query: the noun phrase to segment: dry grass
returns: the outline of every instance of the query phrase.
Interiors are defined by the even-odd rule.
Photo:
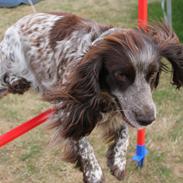
[[[156,123],[147,129],[147,144],[149,151],[145,166],[142,170],[137,170],[134,163],[131,158],[135,150],[135,135],[136,131],[130,128],[131,140],[128,156],[127,174],[124,183],[173,183],[181,183],[183,176],[183,123],[183,96],[182,91],[177,91],[169,85],[169,74],[164,74],[159,88],[155,93],[154,97],[158,107],[158,117]],[[24,183],[28,182],[33,183],[56,183],[60,182],[67,183],[82,183],[82,175],[78,170],[74,169],[72,165],[63,162],[60,157],[61,153],[60,147],[56,147],[52,148],[48,145],[50,134],[42,125],[6,146],[0,150],[0,183]],[[87,0],[89,1],[81,0],[44,0],[36,5],[36,10],[45,12],[54,11],[64,11],[73,12],[85,17],[95,19],[100,22],[121,26],[133,26],[136,20],[131,20],[131,15],[135,9],[136,5],[136,0]],[[0,101],[0,134],[5,132],[15,126],[37,114],[44,109],[48,108],[48,104],[41,102],[38,96],[31,92],[21,96],[8,96]],[[0,35],[2,36],[4,31],[14,22],[24,15],[31,13],[31,8],[28,6],[20,6],[14,9],[0,9]],[[100,140],[100,132],[96,129],[91,137],[91,141],[95,148],[96,154],[103,168],[106,178],[106,183],[117,183],[118,181],[111,176],[106,166],[105,154],[106,146]]]

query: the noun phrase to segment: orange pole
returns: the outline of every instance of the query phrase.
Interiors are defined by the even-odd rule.
[[[148,11],[147,0],[138,0],[138,25],[140,28],[144,28],[147,24],[147,19],[148,13],[147,15]]]
[[[137,133],[137,144],[140,145],[145,145],[145,129],[143,128],[144,129],[139,129]]]
[[[138,0],[138,24],[139,28],[145,28],[147,25],[148,8],[147,4],[147,0]],[[137,136],[137,144],[140,145],[144,145],[145,143],[145,129],[140,129],[139,131],[138,129]]]
[[[133,157],[132,159],[136,161],[137,162],[137,166],[141,168],[142,168],[144,163],[144,159],[148,152],[145,146],[145,129],[139,129],[137,133],[137,138],[136,153]],[[145,29],[144,28],[146,27],[147,23],[147,0],[138,0],[138,24],[139,28]]]

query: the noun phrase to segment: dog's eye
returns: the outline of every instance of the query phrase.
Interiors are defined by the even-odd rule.
[[[157,74],[155,71],[154,73],[150,73],[149,75],[149,79],[150,81],[156,78]]]
[[[147,81],[152,84],[153,84],[157,76],[157,72],[151,72],[153,73],[149,73],[147,76]]]
[[[114,75],[117,80],[123,82],[127,81],[127,77],[126,74],[123,73],[123,72],[117,71],[119,72],[115,72]]]

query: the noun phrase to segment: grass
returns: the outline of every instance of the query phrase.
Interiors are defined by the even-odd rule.
[[[172,24],[173,28],[177,34],[181,41],[182,43],[183,41],[183,22],[182,24],[183,16],[183,12],[182,14],[183,6],[183,1],[181,0],[172,0]],[[161,8],[161,1],[159,0],[150,0],[152,1],[148,1],[148,18],[150,22],[156,20],[163,20],[163,12]],[[134,19],[137,15],[137,5],[136,8],[134,12],[131,17]]]
[[[130,143],[128,155],[127,173],[125,178],[124,183],[173,183],[178,183],[182,182],[183,174],[183,122],[183,95],[182,90],[178,91],[170,85],[170,73],[162,75],[160,87],[154,92],[154,98],[157,104],[158,116],[156,122],[151,126],[147,128],[147,134],[146,143],[149,150],[149,154],[146,160],[145,167],[141,170],[136,169],[135,165],[131,158],[135,151],[136,133],[135,129],[130,129]],[[61,182],[65,183],[82,182],[82,174],[71,165],[62,161],[61,158],[62,151],[60,146],[50,148],[48,144],[51,133],[45,129],[45,124],[36,128],[25,135],[9,144],[0,150],[0,183],[55,183]],[[87,0],[64,0],[60,1],[54,0],[43,0],[35,6],[38,11],[50,12],[48,11],[64,11],[76,13],[81,16],[94,19],[102,23],[112,24],[116,26],[129,27],[135,26],[137,10],[136,12],[137,0]],[[49,104],[42,102],[36,94],[30,92],[22,96],[15,96],[11,95],[0,100],[0,134],[5,132],[49,107]],[[13,23],[21,17],[32,12],[30,6],[20,6],[13,9],[0,9],[0,36],[2,37],[5,30]],[[94,146],[96,154],[105,174],[107,183],[117,183],[118,181],[110,175],[109,171],[106,166],[105,152],[107,146],[100,140],[100,132],[96,130],[92,133],[91,141]],[[159,4],[157,0],[149,0],[149,9],[150,19],[159,19],[161,11],[153,8]],[[182,0],[173,0],[181,2]]]
[[[183,6],[183,1],[181,0],[172,0],[172,25],[175,31],[182,42],[183,42],[183,22],[182,24],[183,16],[183,12],[182,14]],[[163,13],[161,8],[161,4],[160,0],[153,0],[155,1],[150,1],[149,4],[148,8],[149,18],[150,21],[155,20],[159,20],[163,19]]]

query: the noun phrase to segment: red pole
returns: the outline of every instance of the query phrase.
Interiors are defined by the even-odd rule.
[[[147,13],[148,11],[147,0],[138,0],[138,25],[140,28],[144,28],[147,24],[147,18],[148,14]]]
[[[144,159],[148,152],[145,146],[145,129],[139,129],[137,133],[137,138],[136,153],[133,157],[133,161],[134,159],[137,163],[137,166],[142,168],[144,163]],[[138,0],[138,27],[144,29],[147,25],[147,0]]]
[[[139,129],[137,133],[137,144],[140,145],[145,145],[145,129],[143,128],[144,129]]]
[[[46,121],[48,118],[54,111],[53,109],[50,109],[46,111],[33,118],[22,124],[18,126],[6,133],[0,136],[0,147],[1,147],[6,144],[15,139],[39,125]]]
[[[138,24],[139,28],[145,28],[147,25],[148,8],[147,4],[147,0],[138,0]],[[138,129],[137,138],[137,144],[140,145],[144,145],[145,143],[145,129],[140,129],[139,131]]]

